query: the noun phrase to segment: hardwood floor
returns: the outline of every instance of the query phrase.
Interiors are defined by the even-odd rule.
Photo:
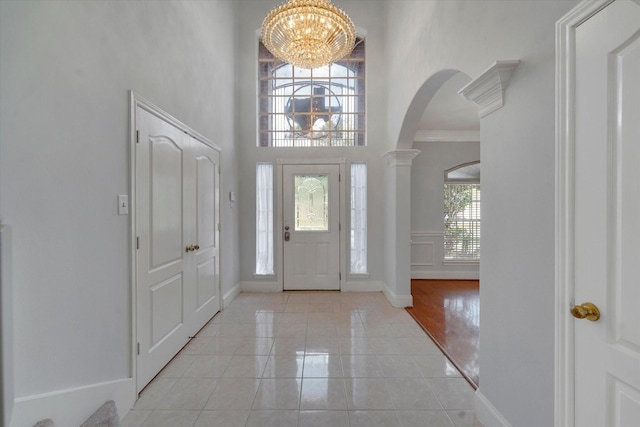
[[[412,280],[412,291],[414,307],[406,309],[413,318],[420,324],[473,387],[477,389],[479,382],[479,280]]]

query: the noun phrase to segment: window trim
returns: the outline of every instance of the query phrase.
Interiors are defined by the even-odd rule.
[[[469,162],[460,164],[444,171],[444,184],[450,183],[465,184],[480,184],[481,182],[480,178],[474,179],[469,178],[469,179],[454,178],[450,178],[449,174],[456,171],[467,167],[476,165],[480,165],[480,160]]]

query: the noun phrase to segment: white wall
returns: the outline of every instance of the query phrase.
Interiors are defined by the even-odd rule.
[[[443,219],[444,197],[444,172],[453,167],[466,163],[480,160],[480,142],[440,141],[421,142],[415,141],[412,148],[422,151],[413,161],[411,171],[411,241],[412,253],[411,266],[412,278],[429,279],[477,279],[479,274],[479,264],[444,264],[444,240]]]
[[[384,234],[378,230],[384,230],[385,185],[383,176],[384,164],[383,156],[387,146],[384,116],[386,112],[385,99],[386,68],[384,11],[371,6],[370,2],[351,0],[340,1],[338,5],[350,15],[357,27],[366,30],[367,82],[367,147],[298,149],[256,147],[257,46],[258,42],[257,34],[265,15],[278,2],[247,0],[238,3],[241,20],[238,26],[239,52],[237,60],[237,80],[238,152],[241,157],[240,184],[238,192],[238,208],[240,212],[241,248],[241,281],[254,289],[273,289],[273,283],[281,277],[263,279],[254,277],[255,265],[255,169],[256,162],[275,162],[277,158],[290,159],[336,158],[341,157],[347,159],[347,172],[351,161],[365,161],[368,165],[368,204],[369,208],[368,225],[369,229],[368,256],[369,277],[365,280],[374,287],[384,280]],[[280,275],[280,265],[276,263],[276,273]],[[377,2],[379,6],[385,3]]]
[[[42,393],[64,396],[64,391],[76,388],[94,389],[104,384],[119,384],[131,376],[131,344],[130,217],[117,215],[116,195],[129,193],[129,90],[133,90],[220,145],[223,159],[223,194],[237,187],[238,162],[234,144],[234,76],[233,1],[203,1],[128,2],[0,1],[0,217],[10,230],[12,266],[15,394],[18,399],[13,426],[33,425],[37,419],[55,414],[41,412],[45,405],[29,406],[37,409],[20,415],[20,410],[43,398]],[[223,293],[236,284],[238,278],[237,213],[224,204],[222,214],[224,228],[222,245]],[[63,409],[66,418],[53,419],[57,425],[78,425],[104,402],[84,399],[79,405],[56,403],[51,411]]]
[[[554,402],[554,179],[554,23],[575,5],[576,1],[397,1],[389,10],[388,28],[390,76],[395,76],[394,84],[389,86],[388,122],[389,143],[410,148],[418,119],[426,104],[424,99],[414,99],[416,94],[431,93],[421,86],[444,70],[460,70],[475,79],[496,60],[518,59],[522,61],[507,88],[504,107],[481,120],[483,236],[480,306],[482,332],[480,354],[480,394],[514,426],[553,426]],[[530,312],[529,307],[535,307],[535,315]]]

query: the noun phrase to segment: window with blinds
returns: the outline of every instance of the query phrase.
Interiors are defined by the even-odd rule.
[[[276,58],[259,42],[259,130],[258,147],[316,147],[339,146],[365,146],[365,57],[364,40],[358,38],[354,49],[349,57],[326,66],[310,70],[295,67]]]
[[[480,177],[480,162],[474,162],[456,167],[445,172],[444,197],[444,244],[445,260],[480,260],[481,200]]]

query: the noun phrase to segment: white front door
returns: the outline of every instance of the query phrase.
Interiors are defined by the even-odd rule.
[[[340,200],[339,179],[340,165],[283,165],[283,249],[284,290],[340,290]]]
[[[171,360],[188,341],[220,308],[219,293],[218,225],[219,221],[219,152],[192,137],[172,123],[141,107],[136,107],[135,121],[138,137],[135,146],[135,175],[136,189],[135,230],[137,238],[136,262],[136,285],[137,386],[138,392]]]
[[[575,306],[581,306],[588,301],[600,309],[599,321],[575,318],[575,426],[620,426],[631,427],[640,425],[640,278],[637,270],[640,265],[640,106],[640,4],[626,0],[617,0],[576,28],[575,159],[575,261],[574,266],[575,288]],[[579,317],[585,316],[587,310],[583,307],[573,313]]]

